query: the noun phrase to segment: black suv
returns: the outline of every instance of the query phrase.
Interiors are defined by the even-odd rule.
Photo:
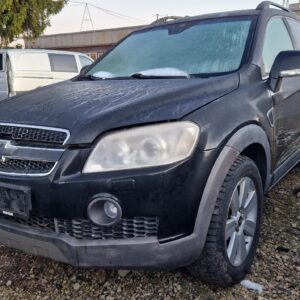
[[[0,241],[5,245],[74,265],[110,268],[173,268],[188,266],[192,273],[209,283],[226,286],[240,281],[249,269],[255,255],[261,225],[264,194],[300,161],[300,50],[300,21],[294,13],[271,2],[263,2],[254,10],[231,12],[180,19],[162,24],[155,24],[133,33],[73,80],[47,87],[1,102],[0,107],[0,209]]]

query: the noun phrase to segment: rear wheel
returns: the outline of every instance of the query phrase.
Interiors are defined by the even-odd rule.
[[[263,192],[260,174],[256,165],[251,159],[241,156],[239,156],[230,169],[225,179],[219,194],[211,221],[204,249],[199,259],[189,268],[192,273],[206,283],[221,286],[229,286],[241,281],[249,270],[254,259],[260,232],[262,213]]]

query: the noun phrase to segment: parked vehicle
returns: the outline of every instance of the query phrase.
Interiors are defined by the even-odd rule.
[[[148,27],[132,34],[74,79],[19,96],[0,103],[0,151],[2,159],[0,163],[0,241],[5,245],[74,265],[110,268],[175,268],[185,266],[197,277],[211,284],[226,286],[239,282],[248,271],[254,259],[260,232],[264,194],[268,191],[300,161],[300,21],[296,15],[287,9],[271,2],[263,2],[254,10],[221,13],[182,19]]]
[[[18,49],[8,50],[0,50],[0,101],[10,96],[29,91],[41,87],[76,77],[82,68],[90,64],[94,61],[86,55],[80,53],[59,51],[43,50],[32,50],[26,49],[22,50]]]

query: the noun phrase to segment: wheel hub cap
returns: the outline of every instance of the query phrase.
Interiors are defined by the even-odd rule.
[[[232,265],[239,266],[245,261],[250,250],[256,230],[257,216],[257,192],[253,180],[248,177],[244,177],[239,181],[234,190],[231,199],[228,211],[225,229],[225,239],[228,257]]]

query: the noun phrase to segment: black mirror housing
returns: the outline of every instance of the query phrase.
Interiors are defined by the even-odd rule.
[[[273,91],[277,91],[280,87],[280,83],[283,77],[299,76],[298,72],[295,71],[300,70],[300,51],[283,51],[278,54],[278,55],[275,60],[270,73],[269,80],[269,84],[271,88]],[[290,74],[286,71],[291,71]]]
[[[89,65],[87,65],[83,67],[82,68],[80,71],[80,75],[83,75],[86,71],[88,69]]]

